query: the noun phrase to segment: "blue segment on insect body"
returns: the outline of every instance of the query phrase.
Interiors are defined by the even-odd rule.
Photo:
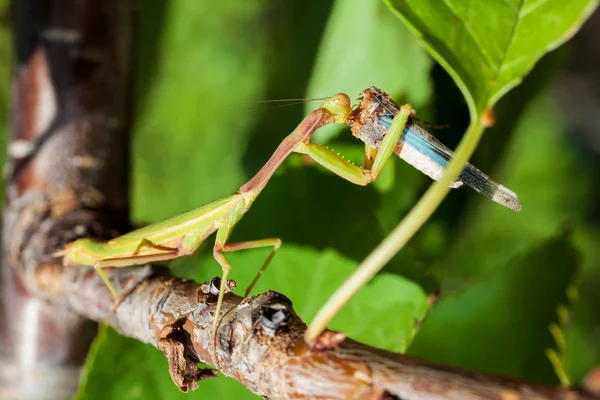
[[[396,148],[397,155],[408,163],[434,180],[439,180],[454,155],[452,151],[428,132],[409,119],[403,131],[399,141],[403,146]],[[515,211],[521,211],[521,203],[516,194],[506,187],[494,181],[473,165],[466,163],[457,180],[450,184],[450,187],[455,188],[464,184],[493,201]],[[382,111],[377,117],[375,124],[379,124],[385,132],[389,131],[395,116],[399,110],[397,105],[386,96],[378,88],[371,88],[365,92],[375,95],[374,103],[376,107],[381,107]]]
[[[445,149],[434,145],[424,137],[410,128],[410,125],[405,127],[400,139],[403,142],[411,146],[422,155],[427,157],[443,168],[447,167],[449,161],[452,157],[452,153]],[[387,114],[379,118],[379,120],[386,130],[390,128],[393,118],[390,114]]]
[[[453,156],[453,152],[435,138],[415,124],[409,122],[404,129],[400,139],[404,146],[410,146],[419,156],[423,160],[417,162],[413,159],[412,165],[423,172],[427,173],[431,177],[437,180],[440,176],[434,176],[429,168],[429,173],[425,172],[426,165],[433,163],[437,165],[441,170],[445,169]],[[521,210],[521,205],[517,196],[511,191],[505,187],[493,181],[481,171],[468,162],[456,182],[450,186],[455,187],[465,184],[486,197],[496,202],[514,210]],[[388,111],[377,119],[387,131],[390,127],[394,117],[392,113]],[[403,154],[399,155],[404,159]]]

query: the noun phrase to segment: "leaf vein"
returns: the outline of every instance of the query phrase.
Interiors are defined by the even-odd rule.
[[[468,24],[461,19],[458,14],[449,3],[449,0],[442,0],[443,4],[449,9],[457,20],[465,27],[466,31],[471,38],[475,44],[475,46],[481,54],[484,61],[490,69],[495,70],[499,67],[495,65],[495,64],[491,58],[485,51],[485,47],[479,41],[477,36],[472,30],[469,23]]]
[[[516,16],[515,21],[512,28],[508,42],[501,60],[495,74],[494,79],[494,84],[498,79],[503,70],[503,67],[507,59],[507,56],[515,40],[517,29],[522,18],[523,7],[525,0],[521,0],[518,8],[518,12]]]
[[[547,0],[542,0],[538,2],[529,7],[525,7],[522,11],[521,13],[521,17],[523,17],[529,14],[538,8],[544,5],[549,1]]]
[[[502,0],[503,3],[516,14],[518,14],[519,10],[508,0]]]

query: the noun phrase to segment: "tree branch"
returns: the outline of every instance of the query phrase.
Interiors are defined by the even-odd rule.
[[[47,398],[56,399],[71,398],[77,388],[80,370],[97,325],[73,311],[68,302],[57,302],[64,287],[74,285],[78,277],[66,274],[50,256],[52,250],[70,237],[87,233],[109,237],[119,230],[128,229],[128,159],[130,106],[130,65],[133,31],[133,1],[17,0],[12,3],[16,66],[13,70],[12,99],[12,136],[9,145],[9,167],[4,217],[2,277],[0,381],[0,399]]]
[[[14,95],[16,107],[12,141],[9,147],[12,168],[4,226],[5,274],[20,292],[37,296],[68,315],[47,314],[45,324],[58,324],[72,318],[60,340],[73,340],[85,324],[84,320],[106,321],[120,333],[155,346],[166,354],[173,381],[184,391],[195,389],[198,381],[215,375],[215,371],[198,369],[197,363],[202,362],[241,382],[254,393],[271,398],[462,399],[507,399],[528,398],[551,399],[597,399],[585,390],[546,387],[435,364],[430,362],[377,349],[346,338],[342,333],[327,331],[310,348],[303,340],[306,325],[295,313],[289,300],[282,294],[271,292],[248,298],[227,294],[217,332],[212,331],[218,284],[216,280],[201,284],[170,277],[167,271],[151,266],[106,270],[122,295],[117,305],[93,268],[65,267],[52,254],[66,243],[84,235],[107,239],[127,230],[129,77],[131,65],[128,57],[132,35],[133,2],[120,1],[47,1],[38,30],[30,38],[18,28],[18,66]],[[9,306],[15,292],[4,291],[5,322],[18,317],[20,311]],[[21,10],[40,7],[35,1],[20,1]],[[55,17],[50,24],[43,15]]]

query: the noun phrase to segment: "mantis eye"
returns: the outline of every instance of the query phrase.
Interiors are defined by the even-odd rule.
[[[324,102],[321,107],[336,115],[348,115],[351,111],[350,103],[350,99],[345,93],[339,93]]]

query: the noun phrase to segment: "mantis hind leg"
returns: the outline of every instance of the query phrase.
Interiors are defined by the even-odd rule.
[[[224,252],[231,252],[241,250],[258,248],[265,247],[273,247],[271,252],[254,278],[246,290],[244,296],[247,297],[273,258],[278,249],[281,247],[282,241],[278,238],[269,238],[267,239],[257,240],[234,243],[225,245],[222,250]]]
[[[123,267],[143,264],[160,261],[166,261],[180,256],[181,254],[179,250],[175,249],[174,250],[166,251],[162,253],[150,255],[137,255],[129,257],[125,257],[99,260],[94,264],[94,268],[98,273],[107,287],[113,295],[115,299],[119,300],[119,295],[116,289],[102,269],[106,267]]]
[[[234,227],[244,214],[247,204],[241,202],[224,221],[217,231],[215,243],[213,251],[213,255],[216,260],[221,266],[223,271],[215,313],[213,324],[213,334],[216,335],[217,328],[225,292],[226,292],[228,276],[231,270],[231,265],[223,253],[255,248],[266,247],[273,247],[272,251],[265,261],[252,282],[246,291],[246,295],[249,293],[272,259],[276,252],[280,248],[282,241],[277,238],[273,238],[226,244]]]
[[[218,323],[224,297],[227,287],[227,282],[228,276],[231,270],[231,265],[223,253],[247,249],[266,247],[273,247],[273,249],[267,258],[251,283],[246,290],[245,296],[247,296],[267,267],[282,243],[281,239],[277,238],[273,238],[227,244],[226,241],[230,235],[232,226],[227,225],[224,229],[220,229],[217,233],[217,238],[213,252],[214,257],[221,266],[223,271],[215,313],[215,318],[213,324],[213,332],[216,336],[216,330]]]
[[[118,300],[119,296],[115,288],[110,281],[107,276],[102,269],[100,265],[100,261],[99,261],[95,263],[94,267],[96,271],[112,294],[114,298]]]

